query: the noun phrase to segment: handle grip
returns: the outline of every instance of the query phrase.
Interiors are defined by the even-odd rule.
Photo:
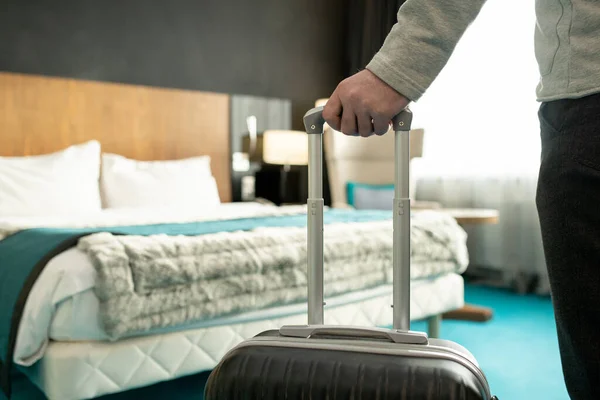
[[[311,109],[304,115],[303,120],[306,133],[311,134],[323,134],[325,121],[322,115],[324,106],[320,106]],[[392,118],[392,126],[395,132],[402,131],[409,131],[412,123],[412,112],[407,108]]]
[[[282,326],[279,331],[282,336],[302,338],[307,338],[322,336],[344,337],[387,340],[395,343],[414,344],[428,344],[428,337],[425,333],[408,331],[402,331],[379,328],[348,326],[303,325],[289,325],[287,326]]]

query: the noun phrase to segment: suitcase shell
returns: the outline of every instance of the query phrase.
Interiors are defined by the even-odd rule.
[[[467,349],[451,341],[429,338],[425,333],[410,331],[410,200],[408,194],[409,133],[413,115],[408,108],[392,120],[396,138],[395,195],[393,208],[394,230],[393,329],[346,326],[323,326],[323,209],[322,188],[322,137],[323,129],[322,106],[306,112],[304,123],[309,140],[308,258],[308,325],[284,326],[277,330],[265,331],[231,349],[210,374],[205,389],[205,400],[265,399],[311,400],[362,399],[414,399],[493,400],[488,383],[475,358]]]

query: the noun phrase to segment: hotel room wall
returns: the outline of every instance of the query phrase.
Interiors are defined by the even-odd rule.
[[[302,129],[301,118],[306,110],[314,105],[315,99],[329,95],[344,75],[344,38],[346,19],[344,11],[347,0],[331,0],[324,2],[317,0],[257,0],[250,2],[243,0],[177,0],[169,2],[150,2],[143,0],[118,1],[66,0],[59,2],[3,0],[0,14],[0,71],[16,72],[124,83],[291,99],[293,128]]]

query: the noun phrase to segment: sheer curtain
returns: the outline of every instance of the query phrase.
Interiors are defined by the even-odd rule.
[[[488,0],[479,17],[468,29],[447,66],[422,99],[411,107],[415,113],[414,126],[426,129],[423,158],[417,161],[413,171],[417,184],[417,199],[436,200],[448,207],[469,207],[494,208],[500,210],[500,221],[498,225],[468,227],[471,265],[488,267],[502,272],[504,283],[523,282],[522,277],[535,277],[539,281],[534,290],[545,293],[549,290],[535,203],[535,190],[539,161],[540,146],[537,113],[539,105],[535,99],[535,89],[538,79],[538,71],[534,53],[533,40],[535,24],[535,11],[534,0]]]

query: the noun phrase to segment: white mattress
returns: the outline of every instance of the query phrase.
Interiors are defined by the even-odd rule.
[[[269,314],[247,314],[245,322],[233,322],[220,325],[142,337],[125,339],[117,342],[96,341],[76,342],[50,342],[42,359],[32,367],[24,368],[25,374],[52,400],[57,399],[64,400],[87,399],[110,393],[114,393],[212,369],[224,354],[236,344],[267,329],[275,329],[284,324],[306,324],[305,306],[287,306],[269,310]],[[357,294],[328,299],[325,315],[325,323],[332,324],[370,326],[384,326],[392,324],[391,299],[391,286],[385,286],[360,293],[362,300],[358,300]],[[463,278],[459,275],[451,273],[436,278],[411,282],[411,319],[418,319],[462,307],[464,295]]]

